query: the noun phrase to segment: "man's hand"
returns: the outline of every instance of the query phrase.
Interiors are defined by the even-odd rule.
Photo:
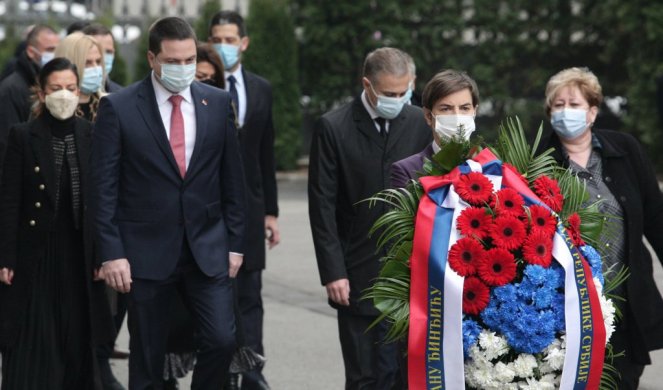
[[[131,278],[130,264],[126,258],[121,258],[104,262],[97,274],[97,278],[105,280],[106,284],[115,290],[121,293],[129,293],[132,281]]]
[[[0,271],[0,282],[5,283],[3,284],[11,285],[13,280],[14,272],[12,269],[6,268],[1,268]]]
[[[345,278],[330,282],[325,285],[329,299],[338,304],[345,306],[349,306],[350,302],[349,301],[350,290],[349,279]]]
[[[229,253],[229,276],[230,278],[234,278],[236,277],[241,266],[243,262],[243,255],[240,255],[236,253]]]
[[[265,232],[266,238],[268,242],[268,248],[271,249],[280,243],[280,232],[278,226],[277,217],[269,215],[265,216]]]

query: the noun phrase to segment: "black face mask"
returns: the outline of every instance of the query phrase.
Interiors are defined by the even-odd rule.
[[[211,78],[207,78],[205,79],[199,80],[199,82],[215,87],[219,88],[219,87],[216,82],[212,79]]]

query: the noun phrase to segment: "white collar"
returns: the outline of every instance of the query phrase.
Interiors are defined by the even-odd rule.
[[[364,90],[361,95],[361,99],[364,106],[373,120],[377,119],[379,116],[375,110],[368,101],[368,99]]]
[[[189,103],[193,103],[190,86],[183,90],[178,93],[174,93],[168,90],[157,80],[156,75],[153,70],[151,74],[152,83],[156,98],[157,104],[161,105],[168,101],[169,98],[173,95],[179,95],[183,97],[185,101]]]
[[[224,77],[226,81],[231,75],[235,77],[236,81],[236,87],[244,84],[243,74],[242,69],[242,64],[240,63],[236,70],[232,72],[224,71]]]

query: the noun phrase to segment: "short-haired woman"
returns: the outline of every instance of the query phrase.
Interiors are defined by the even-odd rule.
[[[541,151],[553,146],[556,150],[554,156],[560,163],[572,169],[580,179],[584,181],[590,196],[589,204],[600,200],[599,211],[621,217],[614,220],[616,231],[601,237],[603,248],[597,248],[603,256],[604,272],[609,268],[618,269],[623,265],[628,267],[630,276],[617,292],[625,298],[625,302],[616,301],[624,315],[611,339],[615,354],[624,351],[625,356],[616,358],[613,363],[621,375],[620,389],[636,389],[645,365],[650,364],[649,351],[663,348],[663,302],[652,277],[652,257],[643,242],[643,236],[647,238],[659,259],[663,260],[663,199],[653,167],[644,150],[635,138],[626,133],[593,128],[603,98],[602,89],[597,77],[586,68],[568,68],[554,75],[547,83],[545,97],[545,110],[554,130]]]
[[[410,180],[417,178],[417,174],[421,172],[426,158],[430,158],[440,150],[440,144],[443,139],[456,136],[468,139],[475,129],[475,118],[479,103],[479,91],[475,81],[464,72],[451,69],[447,69],[436,74],[426,85],[423,91],[422,98],[423,110],[426,122],[432,128],[434,141],[425,149],[419,153],[392,164],[391,183],[393,188],[404,188]],[[458,129],[462,127],[462,133]]]

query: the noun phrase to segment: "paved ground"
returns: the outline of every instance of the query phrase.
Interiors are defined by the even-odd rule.
[[[264,339],[268,361],[265,370],[265,375],[274,390],[334,390],[343,389],[343,365],[338,341],[334,311],[327,306],[324,291],[319,282],[308,222],[307,211],[306,182],[300,178],[287,177],[279,179],[282,239],[282,244],[268,254],[268,268],[264,275],[265,333]],[[662,389],[660,374],[663,370],[663,350],[652,354],[653,364],[647,368],[641,382],[640,389],[648,390]],[[127,372],[126,361],[113,361],[114,369],[119,379],[126,384]],[[663,289],[663,271],[656,261],[656,276]],[[123,330],[120,346],[126,348],[126,330]],[[190,378],[184,378],[181,383],[183,389],[189,388]]]

